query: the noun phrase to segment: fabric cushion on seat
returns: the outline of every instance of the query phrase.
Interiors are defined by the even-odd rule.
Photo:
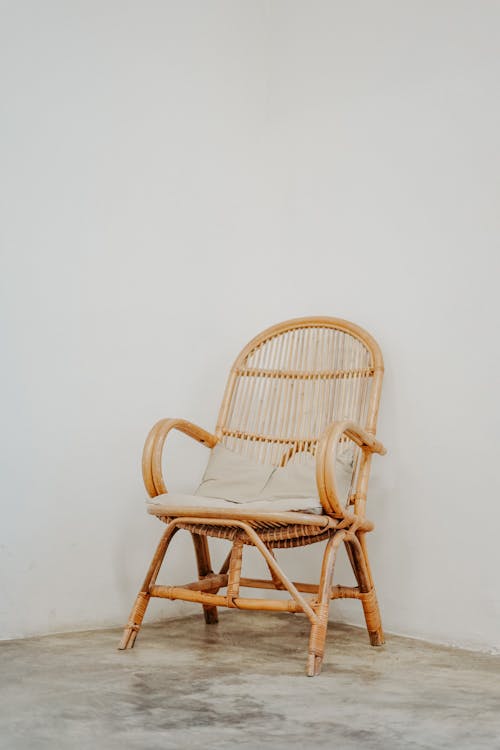
[[[260,494],[261,497],[269,500],[273,500],[292,496],[297,497],[318,497],[317,487],[315,473],[315,459],[308,451],[307,453],[297,454],[283,467],[271,467],[271,471],[267,482]],[[299,457],[302,462],[299,462]]]
[[[232,503],[251,503],[254,508],[256,502],[264,502],[272,503],[272,509],[278,510],[276,503],[280,501],[280,510],[300,509],[282,506],[293,502],[296,507],[298,500],[306,500],[301,510],[315,508],[321,513],[321,506],[318,495],[315,473],[315,458],[309,453],[296,454],[283,468],[267,464],[259,464],[218,444],[212,450],[201,484],[195,492],[196,496],[224,499]],[[352,453],[344,451],[336,460],[336,480],[341,502],[346,502],[351,482],[353,468]]]
[[[252,501],[236,502],[218,498],[189,494],[174,493],[170,492],[148,499],[148,504],[159,505],[169,508],[182,508],[233,509],[237,508],[259,512],[278,512],[297,511],[319,515],[324,512],[318,498],[290,498],[270,500],[257,499]]]
[[[270,465],[260,464],[228,449],[218,443],[211,451],[209,459],[200,486],[196,489],[195,494],[215,498],[220,498],[238,503],[258,498],[269,479],[274,467]]]

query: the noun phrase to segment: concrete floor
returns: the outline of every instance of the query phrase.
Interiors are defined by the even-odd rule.
[[[364,630],[331,624],[322,676],[308,679],[304,673],[307,645],[308,622],[302,616],[229,611],[222,614],[219,625],[205,626],[201,615],[144,627],[132,651],[117,652],[118,631],[110,630],[50,636],[0,643],[0,748],[5,749],[140,750],[222,749],[285,748],[389,749],[500,749],[500,657],[439,647],[391,635],[385,648],[370,648]]]

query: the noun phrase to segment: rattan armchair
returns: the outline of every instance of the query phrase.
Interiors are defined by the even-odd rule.
[[[319,675],[323,658],[330,600],[338,598],[360,599],[371,644],[377,647],[385,642],[366,546],[365,534],[374,528],[364,514],[372,453],[385,454],[385,449],[375,436],[383,373],[383,358],[375,340],[360,327],[338,318],[314,317],[291,320],[271,327],[256,337],[243,349],[232,367],[214,434],[180,418],[159,420],[148,435],[143,452],[143,478],[151,499],[167,493],[162,467],[162,452],[167,435],[175,428],[210,448],[220,444],[257,462],[281,467],[307,453],[315,455],[317,490],[324,513],[258,511],[242,504],[229,509],[176,506],[159,500],[148,505],[148,511],[167,525],[135,602],[119,648],[132,648],[151,597],[178,599],[202,604],[206,623],[218,623],[217,607],[304,613],[311,623],[307,665],[307,675]],[[197,561],[199,580],[179,586],[158,585],[156,581],[171,539],[181,528],[192,535]],[[297,547],[326,541],[318,584],[290,581],[275,557],[275,549]],[[242,577],[242,556],[245,545],[252,545],[263,555],[270,573],[269,580]],[[352,480],[346,503],[339,495],[336,478],[336,453],[348,449],[352,456]],[[332,585],[335,556],[340,545],[344,544],[358,585],[352,586]],[[209,536],[231,540],[231,550],[218,573],[212,570],[208,544]],[[290,594],[287,598],[252,598],[241,595],[244,588],[278,590]]]

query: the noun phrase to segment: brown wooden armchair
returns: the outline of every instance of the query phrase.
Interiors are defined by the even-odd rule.
[[[365,536],[374,526],[364,515],[372,454],[386,451],[375,435],[383,373],[383,359],[376,341],[360,327],[338,318],[314,317],[285,321],[259,334],[242,350],[232,367],[214,434],[182,419],[162,419],[148,434],[143,453],[143,475],[148,494],[156,501],[148,505],[148,511],[167,524],[130,615],[119,647],[124,650],[133,646],[151,596],[202,603],[206,623],[217,623],[217,607],[305,613],[311,623],[307,667],[307,675],[318,675],[322,665],[330,599],[349,598],[361,600],[371,645],[383,645],[384,639],[376,595],[367,554]],[[208,502],[176,505],[175,496],[169,496],[162,472],[162,452],[167,434],[175,428],[211,448],[219,444],[253,461],[275,467],[315,456],[317,492],[323,510],[322,514],[294,511],[255,510],[249,502],[227,508],[211,507]],[[200,580],[180,586],[157,585],[156,581],[170,541],[179,528],[192,534]],[[275,549],[296,547],[326,541],[318,584],[291,582],[274,556]],[[245,545],[254,545],[264,557],[270,572],[269,580],[242,577],[242,554]],[[332,585],[336,549],[344,542],[347,552],[358,586]],[[219,572],[212,571],[208,542],[210,536],[231,540],[231,550]],[[342,498],[338,486],[336,453],[348,455],[352,472],[347,498]],[[242,588],[287,590],[289,598],[248,598],[240,592]]]

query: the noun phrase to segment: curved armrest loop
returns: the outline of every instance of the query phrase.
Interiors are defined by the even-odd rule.
[[[153,427],[146,438],[143,451],[142,464],[142,473],[147,492],[152,497],[168,492],[165,483],[162,470],[162,456],[164,444],[168,434],[172,429],[176,429],[210,448],[218,442],[218,438],[202,428],[186,420],[171,418],[159,420]]]
[[[316,477],[320,501],[326,513],[337,517],[346,518],[346,513],[340,501],[336,482],[335,471],[336,455],[340,440],[343,434],[363,449],[366,460],[373,453],[386,454],[386,449],[374,436],[352,421],[345,420],[331,423],[324,432],[319,442],[316,454]],[[367,482],[367,471],[369,467],[364,460],[366,467],[365,473]]]

